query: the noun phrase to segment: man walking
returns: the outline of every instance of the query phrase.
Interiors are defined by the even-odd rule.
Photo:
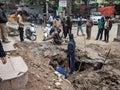
[[[7,20],[7,18],[4,11],[5,5],[4,3],[0,3],[0,26],[1,34],[2,42],[9,43],[11,41],[8,41],[8,36],[6,24]]]
[[[79,37],[79,31],[80,29],[83,36],[84,36],[83,30],[82,27],[82,23],[83,25],[82,21],[82,17],[81,15],[78,19],[78,27],[77,34]]]
[[[70,34],[69,36],[69,40],[70,40],[68,44],[68,63],[70,71],[69,74],[73,74],[73,73],[75,70],[75,46],[76,48],[75,42],[73,36],[73,34]]]

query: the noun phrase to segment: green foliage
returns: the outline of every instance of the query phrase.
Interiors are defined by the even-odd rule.
[[[107,0],[105,1],[114,3],[116,1],[120,2],[120,0]]]

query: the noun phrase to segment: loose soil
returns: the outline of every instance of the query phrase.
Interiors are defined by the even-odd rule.
[[[92,43],[87,44],[86,47],[86,52],[83,48],[79,47],[76,47],[76,62],[77,60],[76,66],[76,70],[74,74],[69,76],[68,79],[65,79],[55,74],[55,71],[51,65],[51,63],[57,62],[68,74],[69,71],[67,61],[67,44],[59,45],[53,45],[52,43],[48,42],[44,42],[38,43],[34,42],[28,43],[19,43],[15,43],[14,46],[16,49],[16,51],[12,51],[8,52],[8,55],[11,56],[22,56],[27,65],[29,69],[28,73],[29,79],[27,84],[26,87],[23,88],[23,90],[120,90],[120,55],[119,42],[113,42],[109,45],[113,47],[108,47],[108,45],[100,45]],[[110,48],[111,48],[111,51],[105,62],[102,67],[102,68],[97,69],[93,69],[96,67],[96,64],[86,63],[87,62],[82,62],[80,61],[89,59],[91,60],[100,59],[104,60]],[[79,67],[81,63],[81,67],[79,69]]]

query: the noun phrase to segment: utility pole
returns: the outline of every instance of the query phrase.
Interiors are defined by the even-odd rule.
[[[48,20],[48,15],[49,13],[48,8],[48,4],[49,0],[46,0],[46,16]]]
[[[71,4],[71,0],[67,0],[67,15],[71,15],[71,11],[72,5]]]

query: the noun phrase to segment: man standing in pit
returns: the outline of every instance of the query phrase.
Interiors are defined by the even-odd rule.
[[[70,40],[68,44],[68,63],[70,71],[69,74],[73,74],[73,73],[75,70],[75,60],[76,62],[75,57],[75,48],[76,46],[73,36],[74,38],[73,34],[70,34],[69,36],[69,40]]]

